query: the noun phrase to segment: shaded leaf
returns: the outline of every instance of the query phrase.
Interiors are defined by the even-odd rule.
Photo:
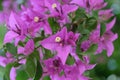
[[[11,43],[7,43],[6,45],[6,49],[9,50],[7,51],[14,55],[18,54],[17,53],[17,47],[13,46],[15,45]]]
[[[42,40],[44,38],[42,37],[37,37],[33,39],[35,40],[34,41],[35,43]]]
[[[57,32],[59,28],[59,24],[56,22],[54,18],[50,17],[49,19],[48,17],[48,21],[50,25],[53,32],[54,33],[56,33]]]
[[[67,59],[66,64],[71,65],[73,65],[75,61],[74,56],[73,58],[70,54]]]
[[[40,80],[41,76],[42,76],[43,70],[41,65],[39,61],[37,61],[36,73],[34,79],[35,80]]]
[[[91,17],[87,19],[85,27],[89,30],[91,31],[95,29],[97,26],[97,22],[96,18],[92,17]]]
[[[19,41],[18,45],[24,47],[24,43],[20,41]]]
[[[100,30],[100,36],[101,36],[105,33],[106,29],[106,25],[103,23],[101,23]]]
[[[15,67],[19,67],[21,64],[17,62],[16,63],[15,61],[13,66]]]
[[[78,8],[78,10],[76,10],[74,20],[73,18],[73,22],[76,22],[80,24],[81,23],[86,19],[87,19],[87,17],[85,13],[85,10],[81,8]]]
[[[17,70],[17,73],[16,80],[28,80],[29,77],[28,76],[24,69],[20,70]]]
[[[51,80],[49,76],[46,76],[42,79],[45,80]]]
[[[36,68],[36,60],[32,54],[28,56],[27,59],[25,66],[25,70],[30,78],[33,78],[35,76]]]
[[[5,56],[6,52],[5,53],[4,49],[0,49],[0,56]]]
[[[44,59],[48,59],[52,57],[53,57],[53,55],[50,50],[46,49],[44,49],[45,53],[44,54]]]

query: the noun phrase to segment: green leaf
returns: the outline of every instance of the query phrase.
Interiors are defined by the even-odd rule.
[[[17,53],[17,47],[13,46],[15,45],[11,43],[7,43],[6,45],[6,49],[9,50],[7,51],[14,55],[18,54]]]
[[[50,17],[49,19],[48,17],[48,21],[50,25],[53,32],[54,33],[56,33],[60,27],[59,26],[59,25],[54,18]]]
[[[76,32],[76,31],[78,27],[79,26],[75,23],[72,24],[72,29],[71,30],[72,32]]]
[[[45,80],[51,80],[49,76],[46,76],[42,79]]]
[[[15,61],[13,66],[15,67],[19,67],[21,64],[17,62],[16,63]]]
[[[34,41],[35,43],[39,41],[43,40],[43,37],[37,37],[33,39],[35,40]]]
[[[32,54],[32,55],[35,59],[39,61],[40,59],[39,55],[39,51],[35,50],[34,50]]]
[[[5,56],[6,53],[5,53],[4,49],[0,49],[0,56]]]
[[[71,65],[73,65],[75,61],[74,56],[73,58],[70,54],[67,59],[66,64]]]
[[[0,66],[0,80],[3,80],[3,76],[4,74],[3,73],[5,69],[4,67]]]
[[[76,53],[80,53],[81,52],[80,47],[81,46],[77,44],[76,51]]]
[[[44,53],[45,51],[44,56],[44,60],[47,59],[51,58],[52,56],[53,58],[53,55],[50,50],[46,49],[44,49]]]
[[[20,41],[19,41],[18,45],[24,47],[24,43]]]
[[[28,76],[24,69],[20,70],[17,70],[17,73],[16,80],[28,80],[29,77]]]
[[[91,17],[87,19],[85,27],[89,30],[91,31],[95,29],[97,26],[97,22],[96,18],[92,17]]]
[[[35,80],[40,80],[41,76],[42,76],[43,70],[41,65],[39,61],[37,61],[37,65],[36,72],[34,79]]]
[[[91,33],[90,32],[86,27],[85,29],[86,21],[85,21],[81,24],[79,24],[77,31],[84,35]]]
[[[10,63],[6,65],[5,70],[4,76],[4,80],[10,80],[10,73],[12,66],[13,68],[13,63]]]
[[[34,54],[32,54],[28,56],[27,59],[25,66],[25,70],[30,78],[33,78],[35,76],[36,68],[36,64],[37,62],[33,55]]]
[[[2,2],[3,4],[2,0],[0,0],[0,11],[3,10],[3,9]]]
[[[66,26],[67,30],[70,30],[71,28],[71,23],[67,23],[63,26]]]
[[[82,35],[81,36],[81,37],[79,41],[80,43],[86,40],[88,40],[89,36],[90,35],[84,34]]]
[[[33,78],[33,80],[39,80],[41,78],[43,71],[42,72],[42,67],[39,61],[40,60],[39,56],[39,52],[35,50],[34,52],[27,57],[27,61],[25,65],[25,70],[30,78]]]
[[[101,23],[100,30],[100,36],[101,36],[105,33],[106,29],[106,25],[103,23]]]
[[[1,25],[0,26],[0,47],[1,49],[3,45],[4,37],[6,32],[6,28],[4,24],[3,24]],[[1,3],[0,6],[2,6]],[[0,0],[1,1],[3,0]]]
[[[86,18],[87,20],[87,17],[85,13],[85,10],[81,8],[78,8],[78,10],[76,10],[75,15],[75,17],[72,22],[82,23]]]
[[[98,12],[100,11],[95,10],[93,12],[92,10],[92,14],[97,20],[99,16],[98,17]]]

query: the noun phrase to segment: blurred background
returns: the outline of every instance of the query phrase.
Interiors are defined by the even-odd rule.
[[[119,48],[120,44],[120,38],[119,36],[118,38],[116,41],[114,41],[115,50],[112,56],[108,58],[106,55],[106,53],[104,50],[103,53],[95,56],[92,56],[92,58],[91,62],[96,62],[97,64],[97,65],[94,69],[90,71],[85,73],[85,75],[90,75],[90,77],[94,78],[91,80],[120,80],[120,46]],[[113,13],[114,13],[117,19],[116,23],[113,29],[112,28],[113,32],[118,33],[118,35],[120,36],[120,0],[106,0],[104,1],[108,2],[108,6],[105,8],[111,8],[113,9]],[[4,36],[6,32],[5,24],[1,24],[1,23],[5,21],[1,21],[1,19],[0,19],[0,48],[2,47],[3,41]],[[2,14],[5,14],[9,13],[9,10],[4,11],[4,13],[3,13],[2,0],[0,0],[0,18],[2,18],[3,18]],[[2,77],[4,73],[4,68],[0,66],[0,80],[3,80]],[[15,6],[16,3],[21,4],[22,4],[24,0],[13,0],[17,2],[13,4],[15,5],[13,6],[11,7],[15,7]],[[5,2],[5,6],[7,6],[6,4]],[[6,1],[8,0],[4,0]]]

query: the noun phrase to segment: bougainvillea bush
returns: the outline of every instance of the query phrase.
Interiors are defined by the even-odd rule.
[[[4,67],[5,67],[4,80],[92,80],[93,78],[85,75],[86,71],[88,71],[94,68],[97,64],[96,63],[90,64],[91,55],[94,56],[101,53],[104,50],[106,50],[106,54],[109,58],[111,56],[114,50],[114,48],[113,41],[117,39],[117,34],[113,33],[111,30],[113,27],[116,21],[116,19],[113,13],[112,14],[112,9],[104,9],[107,5],[107,3],[102,0],[31,0],[24,3],[28,5],[20,5],[20,10],[17,6],[15,10],[10,7],[11,5],[15,5],[18,6],[17,3],[13,3],[9,6],[7,6],[11,8],[10,13],[7,13],[7,18],[3,20],[7,21],[6,22],[7,32],[4,38],[4,43],[3,47],[0,51],[1,54],[0,59],[0,65]],[[8,3],[5,4],[8,5]]]

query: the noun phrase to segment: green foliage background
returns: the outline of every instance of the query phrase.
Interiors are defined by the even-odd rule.
[[[91,63],[95,63],[96,61],[97,65],[94,69],[90,71],[85,73],[85,75],[91,75],[89,76],[93,78],[93,80],[120,80],[120,46],[119,48],[120,44],[120,37],[118,37],[118,39],[114,42],[115,50],[112,56],[109,59],[106,55],[106,53],[104,50],[103,53],[95,56],[92,56]],[[113,32],[118,33],[118,36],[120,36],[120,0],[106,0],[104,1],[108,2],[108,6],[105,8],[113,8],[113,11],[117,19],[117,21],[114,28],[113,29],[112,28]],[[0,28],[0,48],[2,47],[3,43],[3,39],[6,32],[6,27],[5,29],[4,25],[1,25]],[[2,77],[4,73],[4,68],[2,67],[0,67],[0,80],[2,80]],[[0,8],[1,10],[1,6]]]

